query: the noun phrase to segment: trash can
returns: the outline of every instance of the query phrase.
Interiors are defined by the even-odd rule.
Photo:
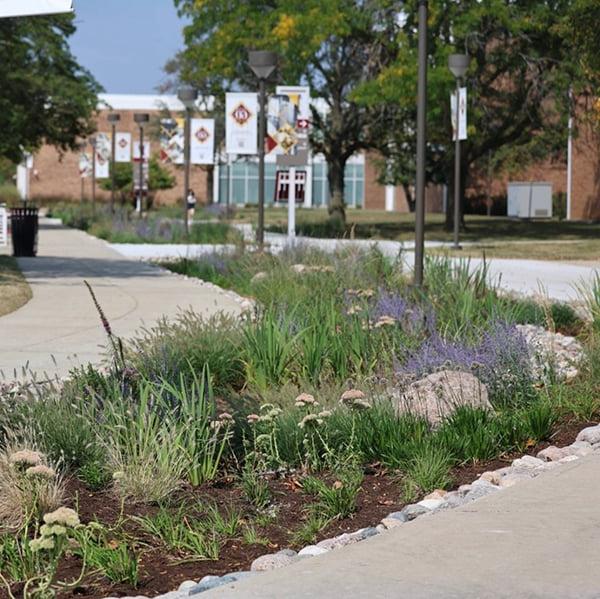
[[[23,207],[11,209],[11,233],[13,248],[13,255],[16,257],[32,257],[36,256],[37,248],[38,224],[38,211],[37,207]]]

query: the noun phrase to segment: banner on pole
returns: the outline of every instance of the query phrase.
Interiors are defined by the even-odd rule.
[[[458,124],[459,132],[459,140],[467,140],[467,87],[463,87],[459,89],[459,120]],[[453,134],[453,141],[456,141],[456,92],[451,94],[451,115]]]
[[[139,161],[140,159],[140,141],[141,140],[137,139],[133,146],[133,159]],[[144,153],[144,162],[148,162],[150,155],[151,149],[151,145],[149,141],[144,141],[143,147]]]
[[[0,18],[15,17],[52,14],[73,12],[73,4],[72,0],[0,0]]]
[[[117,132],[115,139],[115,161],[118,162],[125,163],[131,161],[132,142],[132,137],[131,133],[123,132]]]
[[[214,137],[215,123],[214,119],[195,118],[191,120],[190,162],[193,164],[205,165],[210,164],[214,164]]]
[[[79,174],[81,178],[89,178],[92,173],[92,158],[91,154],[87,153],[81,153],[79,156]]]
[[[269,98],[267,113],[267,129],[266,152],[276,154],[295,154],[300,144],[304,150],[303,140],[308,138],[308,130],[310,122],[310,110],[309,105],[310,95],[309,88],[305,86],[277,86],[276,95]]]
[[[109,169],[111,153],[111,144],[110,135],[106,133],[98,133],[96,136],[95,153],[96,151],[96,162],[95,175],[97,179],[108,178],[110,173]]]
[[[160,160],[164,163],[170,163],[180,165],[184,163],[184,118],[162,119],[160,123]]]
[[[254,155],[258,153],[257,132],[258,98],[256,93],[226,93],[226,153],[233,154]]]

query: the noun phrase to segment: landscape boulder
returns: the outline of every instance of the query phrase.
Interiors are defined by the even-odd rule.
[[[424,418],[435,428],[458,408],[464,406],[489,410],[493,409],[488,397],[488,392],[486,386],[470,373],[458,371],[444,370],[429,375],[410,384],[404,393],[396,393],[391,397],[398,414],[411,413],[416,416]]]

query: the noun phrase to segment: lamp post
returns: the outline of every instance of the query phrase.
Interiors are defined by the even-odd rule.
[[[258,185],[259,185],[258,196],[258,212],[257,243],[261,251],[264,245],[264,216],[265,194],[265,160],[264,162],[265,153],[264,149],[266,133],[266,81],[276,68],[277,62],[277,54],[269,51],[249,51],[248,56],[249,66],[259,81],[259,101],[260,107],[259,122],[259,146],[258,150],[259,162]]]
[[[183,87],[178,90],[178,98],[184,104],[185,110],[184,139],[184,190],[183,199],[185,235],[189,235],[188,210],[187,203],[190,187],[190,148],[191,142],[190,138],[191,134],[191,109],[194,105],[198,97],[198,91],[192,87]]]
[[[142,211],[143,197],[144,169],[144,127],[149,121],[149,114],[145,113],[134,113],[134,121],[139,127],[140,142],[139,151],[139,186],[138,193],[139,203],[136,207],[140,213]]]
[[[116,126],[120,119],[120,115],[115,113],[108,113],[107,118],[108,122],[111,123],[111,167],[111,202],[110,207],[111,213],[114,213],[115,199],[115,165],[116,143]]]
[[[415,214],[415,251],[414,284],[419,288],[423,283],[424,233],[425,198],[426,148],[426,123],[427,101],[427,61],[428,57],[427,46],[427,30],[428,4],[427,0],[419,0],[418,5],[418,78],[417,101],[417,132],[416,165]]]
[[[92,209],[92,213],[95,213],[96,187],[96,137],[94,136],[89,139],[90,144],[92,148],[92,176],[91,187]]]
[[[461,196],[460,191],[461,177],[460,169],[461,165],[460,158],[460,127],[459,123],[460,113],[460,84],[468,68],[470,60],[469,56],[465,54],[450,54],[448,61],[448,66],[450,70],[456,78],[455,128],[455,166],[454,189],[454,232],[453,249],[461,249],[459,242],[459,232],[461,209]]]

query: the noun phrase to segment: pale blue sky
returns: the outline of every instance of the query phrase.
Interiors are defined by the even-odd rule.
[[[77,31],[70,41],[72,51],[82,65],[91,71],[108,93],[154,93],[155,89],[164,79],[163,66],[183,45],[182,29],[183,21],[179,20],[172,0],[74,0]]]

